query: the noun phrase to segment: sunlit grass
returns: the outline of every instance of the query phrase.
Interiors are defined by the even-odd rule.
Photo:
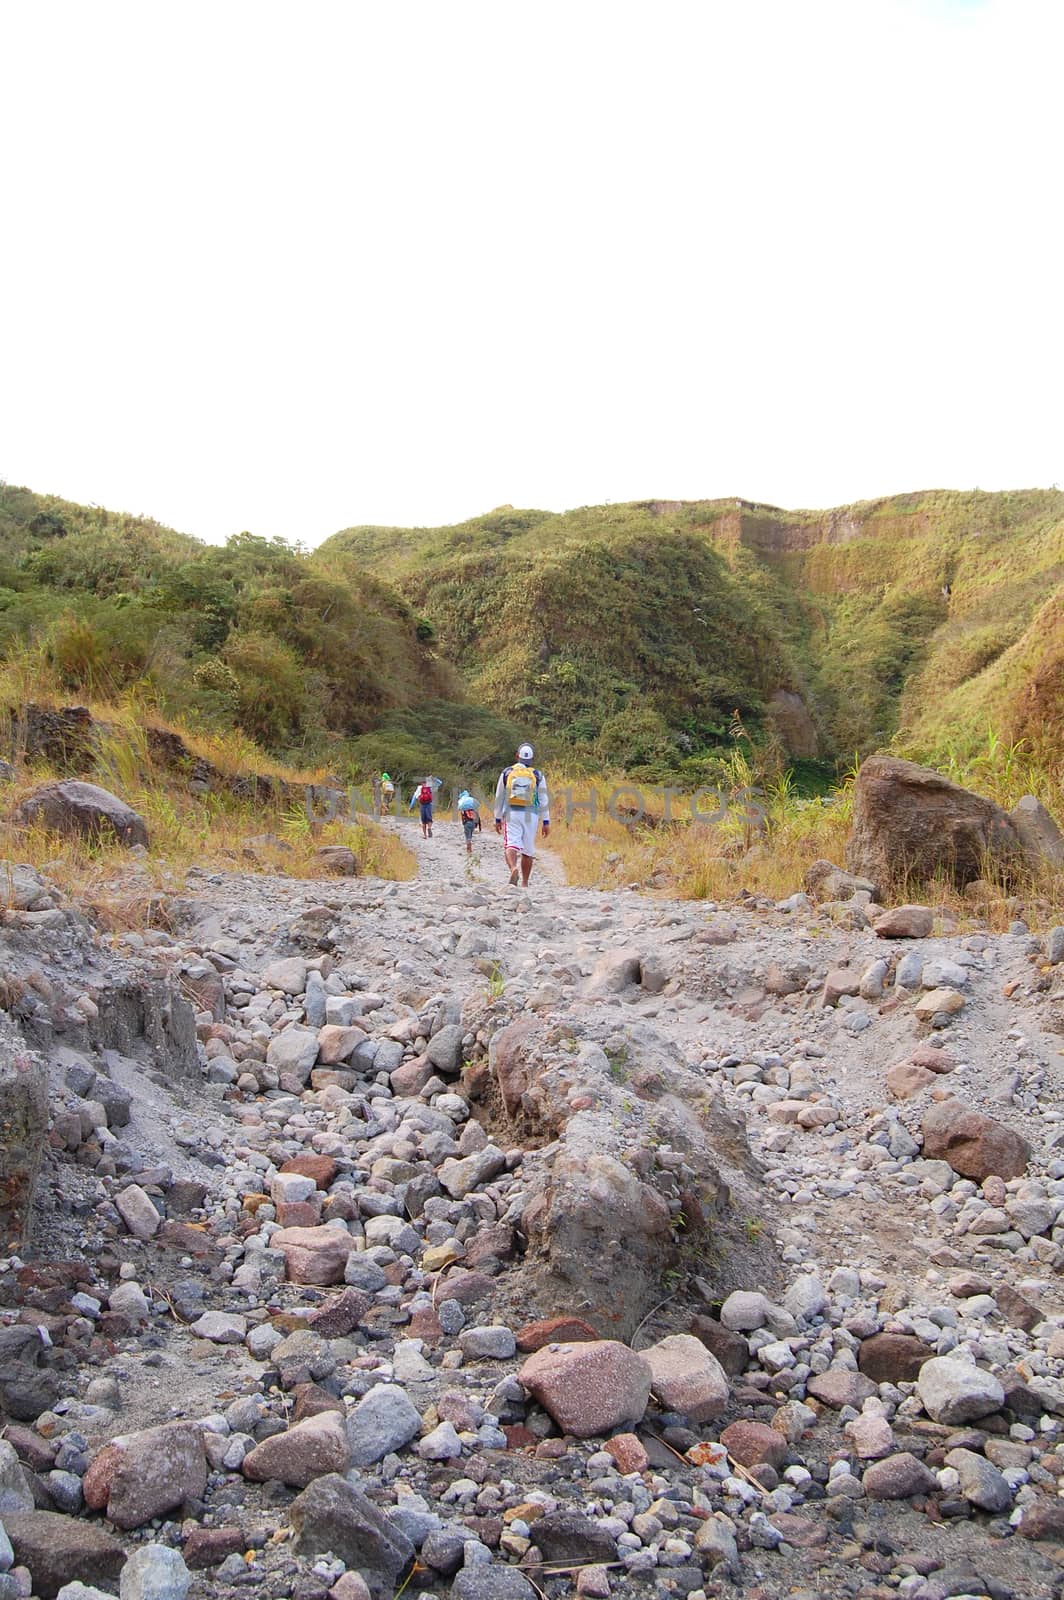
[[[641,820],[622,821],[617,805],[612,816],[605,802],[621,779],[606,778],[595,785],[595,816],[587,809],[592,787],[586,779],[555,778],[551,843],[563,863],[570,884],[608,889],[632,884],[646,890],[689,899],[728,902],[746,893],[781,900],[801,889],[806,869],[819,858],[843,864],[852,818],[855,768],[829,796],[810,800],[797,795],[786,775],[759,783],[747,756],[739,749],[732,755],[733,790],[722,789],[725,815],[715,822],[692,822],[689,799],[672,800],[673,822],[665,822],[662,792],[644,789],[645,815]],[[900,881],[888,887],[894,904],[910,899],[932,904],[962,924],[978,919],[1000,932],[1019,914],[1036,930],[1064,919],[1064,871],[1046,866],[1014,872],[1006,879],[999,866],[989,862],[979,883],[963,894],[943,877],[928,882]],[[1064,756],[1003,741],[991,729],[977,758],[966,763],[955,757],[944,765],[947,776],[1010,810],[1024,794],[1035,794],[1056,818],[1064,820]],[[747,797],[753,790],[762,818],[751,817]]]
[[[181,886],[190,867],[213,871],[278,873],[300,879],[323,879],[333,876],[319,852],[324,845],[345,845],[355,853],[359,874],[387,879],[410,879],[416,870],[416,859],[399,838],[360,816],[349,817],[346,803],[332,820],[310,815],[301,797],[263,804],[240,799],[226,792],[194,793],[183,774],[153,761],[147,731],[150,722],[134,704],[87,706],[97,723],[92,764],[78,775],[115,793],[145,819],[149,838],[148,852],[131,852],[117,842],[56,834],[17,822],[18,803],[40,785],[59,775],[42,763],[18,763],[15,780],[3,788],[0,821],[0,856],[39,869],[64,892],[82,904],[104,928],[138,928],[165,924],[165,896]],[[255,775],[284,780],[294,786],[323,783],[324,773],[283,767],[242,736],[204,737],[151,715],[150,725],[178,734],[192,754],[202,756],[228,778]],[[36,703],[47,703],[36,684]],[[13,687],[10,672],[0,689]]]

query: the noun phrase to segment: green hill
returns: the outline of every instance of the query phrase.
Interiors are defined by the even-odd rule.
[[[463,773],[493,765],[523,733],[544,742],[549,757],[688,783],[713,779],[739,728],[779,758],[817,762],[823,772],[891,742],[930,760],[970,759],[988,736],[1045,744],[1059,739],[1064,698],[1064,494],[1055,490],[990,494],[939,491],[891,497],[827,511],[789,511],[735,499],[690,502],[646,501],[553,513],[504,507],[455,526],[425,529],[349,528],[309,555],[296,546],[243,533],[216,548],[153,522],[0,485],[0,657],[9,704],[24,690],[108,701],[135,699],[193,728],[240,730],[278,757],[359,774],[383,765],[405,777],[430,767]]]
[[[422,706],[450,706],[452,720],[462,724],[462,690],[431,646],[431,629],[393,586],[341,556],[328,575],[294,546],[241,533],[217,548],[157,524],[0,485],[0,653],[8,701],[48,694],[110,702],[134,698],[193,728],[239,730],[277,756],[350,767],[358,737]],[[512,730],[492,726],[492,749],[505,753]],[[482,734],[483,715],[469,707],[469,719]],[[426,765],[432,750],[416,751]]]
[[[897,496],[826,511],[789,511],[735,499],[699,502],[652,501],[551,513],[505,507],[452,527],[429,529],[350,528],[329,539],[314,558],[326,567],[343,557],[387,575],[433,626],[441,651],[460,671],[475,699],[579,749],[593,744],[602,759],[696,776],[735,710],[754,734],[776,735],[792,754],[836,762],[898,740],[929,755],[971,752],[985,737],[988,722],[1013,738],[1040,736],[1056,725],[1064,657],[1058,590],[1064,582],[1064,492],[1037,490],[998,494],[938,491]]]

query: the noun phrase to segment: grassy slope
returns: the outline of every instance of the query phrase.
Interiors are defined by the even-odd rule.
[[[736,706],[751,720],[775,686],[803,693],[829,754],[844,759],[895,739],[929,756],[971,752],[984,740],[988,722],[1014,738],[1045,732],[1057,715],[1064,649],[1060,605],[1035,615],[1064,580],[1064,493],[1038,490],[997,494],[939,491],[897,496],[829,511],[790,512],[740,501],[652,502],[585,508],[558,514],[504,508],[448,529],[346,529],[323,547],[323,560],[342,551],[388,574],[433,622],[445,655],[460,666],[476,696],[514,716],[540,715],[549,729],[583,740],[626,707],[649,706],[677,734],[704,735]]]
[[[551,513],[503,508],[447,529],[348,528],[311,555],[243,534],[220,550],[151,522],[0,485],[0,658],[55,692],[115,700],[134,693],[186,723],[241,729],[279,753],[363,768],[388,764],[405,777],[452,754],[461,770],[490,766],[521,728],[632,767],[698,776],[698,753],[713,749],[734,710],[756,728],[772,690],[785,687],[805,697],[828,755],[844,761],[893,740],[933,760],[970,755],[984,744],[988,724],[1009,740],[1054,735],[1064,697],[1064,493],[914,493],[827,511],[787,511],[740,501],[643,502]]]
[[[1024,684],[1061,656],[1060,629],[1040,610],[1064,582],[1064,495],[1057,490],[997,494],[937,492],[863,504],[780,529],[773,547],[762,548],[762,559],[808,598],[817,615],[810,637],[815,687],[840,749],[865,750],[896,735],[907,748],[940,760],[951,751],[968,757],[984,742],[988,725],[1014,739],[1042,732],[1055,715],[1049,683],[1026,713],[1017,702]],[[811,523],[820,537],[805,550],[792,547],[809,533]]]
[[[242,534],[218,548],[143,519],[78,505],[0,484],[0,667],[9,695],[21,675],[33,693],[121,702],[133,696],[188,725],[241,731],[278,754],[343,761],[342,743],[380,725],[389,714],[462,693],[455,678],[430,648],[408,601],[379,577],[341,555],[324,567],[291,546]]]

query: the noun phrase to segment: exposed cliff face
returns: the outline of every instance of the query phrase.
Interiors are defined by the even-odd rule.
[[[17,1251],[33,1245],[38,1179],[56,1117],[93,1107],[89,1115],[104,1116],[104,1127],[123,1127],[129,1118],[130,1092],[122,1077],[136,1081],[151,1071],[184,1095],[202,1079],[193,1008],[155,962],[118,954],[96,935],[83,915],[51,885],[28,868],[0,862],[0,1245]]]
[[[953,748],[984,738],[987,712],[1003,727],[1020,726],[1009,706],[1023,699],[1022,731],[1054,723],[1064,690],[1032,619],[1064,579],[1064,493],[1052,489],[1002,493],[927,491],[872,500],[824,511],[794,511],[736,498],[688,502],[661,500],[579,509],[561,514],[505,510],[447,529],[407,531],[363,529],[337,535],[336,545],[388,572],[433,622],[441,649],[463,667],[475,695],[586,743],[611,715],[645,704],[677,733],[708,704],[707,725],[735,706],[752,719],[769,718],[792,756],[852,757],[885,745],[898,733],[929,758]],[[691,553],[706,546],[724,559],[724,572]],[[725,644],[724,670],[711,654]]]

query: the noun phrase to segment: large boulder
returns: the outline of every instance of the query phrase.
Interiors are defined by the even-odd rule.
[[[332,1412],[323,1412],[296,1423],[283,1433],[269,1437],[249,1452],[242,1464],[243,1476],[258,1482],[276,1480],[295,1487],[304,1488],[315,1478],[333,1473],[343,1473],[347,1468],[351,1453],[343,1418]]]
[[[145,819],[113,793],[97,785],[77,780],[64,780],[40,786],[23,800],[16,811],[17,819],[23,824],[42,827],[49,831],[68,835],[77,834],[96,840],[115,840],[128,847],[138,845],[147,847],[149,840]]]
[[[957,1426],[980,1419],[997,1411],[1005,1403],[1005,1391],[993,1374],[955,1356],[932,1357],[921,1366],[917,1379],[917,1392],[924,1410],[936,1422],[950,1426]]]
[[[666,1410],[681,1412],[697,1423],[717,1418],[725,1410],[730,1395],[727,1377],[720,1363],[698,1338],[690,1334],[675,1334],[664,1338],[640,1352],[651,1369],[653,1391]]]
[[[203,1433],[191,1423],[177,1422],[165,1424],[113,1439],[93,1459],[83,1481],[84,1500],[91,1510],[105,1509],[109,1520],[124,1530],[135,1529],[190,1500],[201,1498],[206,1485],[207,1467]]]
[[[467,1092],[498,1096],[519,1117],[531,1156],[525,1164],[526,1200],[521,1223],[528,1244],[519,1269],[498,1286],[495,1312],[521,1322],[566,1312],[586,1320],[603,1333],[626,1341],[664,1294],[663,1275],[685,1255],[712,1254],[726,1291],[739,1279],[771,1277],[770,1250],[743,1230],[738,1202],[756,1204],[755,1176],[744,1131],[718,1099],[707,1095],[705,1081],[687,1067],[674,1043],[637,1018],[626,1021],[624,1048],[608,1055],[597,1043],[584,1039],[574,1054],[535,1017],[503,1028],[492,1037],[489,1070],[466,1069]],[[455,1194],[450,1165],[440,1180]]]
[[[545,1346],[525,1360],[517,1375],[519,1383],[528,1390],[564,1431],[581,1438],[608,1433],[642,1419],[649,1398],[653,1377],[651,1365],[643,1357],[617,1341],[603,1340]]]
[[[534,1080],[537,1072],[541,1029],[536,1020],[530,1017],[520,1017],[499,1030],[492,1036],[489,1046],[489,1066],[502,1098],[504,1107],[509,1117],[516,1117],[521,1109],[522,1098]]]
[[[956,1173],[981,1183],[992,1174],[1007,1180],[1021,1176],[1027,1168],[1030,1147],[1020,1135],[988,1115],[969,1109],[961,1100],[951,1097],[930,1107],[923,1120],[923,1155],[925,1160],[944,1160]]]
[[[4,1514],[3,1525],[12,1545],[16,1562],[28,1568],[32,1574],[35,1594],[43,1600],[52,1600],[65,1585],[80,1579],[88,1583],[115,1584],[126,1559],[126,1553],[116,1539],[96,1524],[83,1519],[48,1511]]]
[[[337,1473],[316,1479],[291,1504],[288,1515],[294,1533],[296,1552],[306,1558],[331,1553],[362,1574],[373,1600],[392,1600],[400,1579],[414,1558],[414,1547],[397,1523],[386,1517],[370,1499]]]
[[[1025,854],[1019,833],[1009,815],[996,804],[965,789],[931,769],[890,756],[872,756],[862,764],[855,783],[852,829],[845,851],[848,869],[882,884],[908,879],[925,880],[941,874],[960,887],[983,876],[989,859],[1004,873],[1022,864]]]
[[[354,1248],[354,1240],[345,1229],[327,1225],[315,1226],[298,1226],[276,1230],[271,1239],[271,1248],[284,1254],[289,1281],[308,1285],[329,1286],[342,1283],[347,1261]]]
[[[19,1421],[31,1421],[51,1407],[64,1391],[64,1382],[59,1373],[41,1364],[51,1348],[50,1342],[46,1344],[43,1330],[33,1324],[17,1323],[0,1329],[0,1409],[9,1417]]]

